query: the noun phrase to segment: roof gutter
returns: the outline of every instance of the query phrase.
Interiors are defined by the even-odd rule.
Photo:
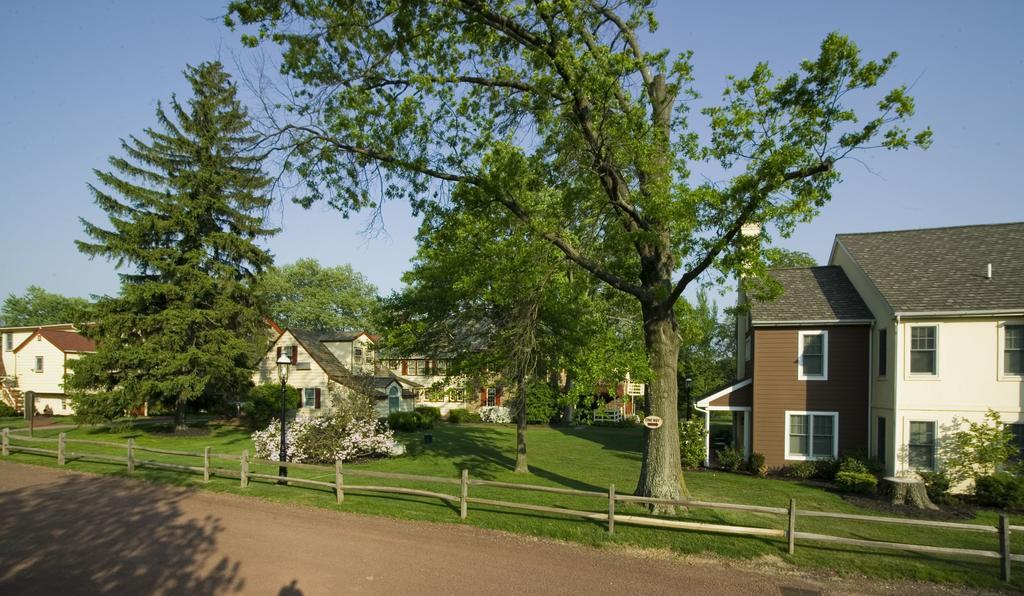
[[[752,321],[752,326],[763,327],[792,326],[836,325],[874,325],[874,319],[851,319],[847,320],[800,320],[778,321]]]
[[[1004,310],[972,310],[950,311],[902,311],[894,313],[896,317],[908,318],[931,317],[978,317],[1001,316],[1024,316],[1024,310]]]

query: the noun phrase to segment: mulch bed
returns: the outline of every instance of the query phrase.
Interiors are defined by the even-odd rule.
[[[939,511],[919,509],[911,505],[897,505],[890,502],[887,497],[847,494],[843,494],[842,498],[853,505],[886,513],[893,514],[909,518],[942,521],[956,521],[974,518],[975,508],[970,505],[963,503],[947,505],[940,505]]]

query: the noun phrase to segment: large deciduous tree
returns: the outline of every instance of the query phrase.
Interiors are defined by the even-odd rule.
[[[628,337],[609,338],[622,327],[607,319],[612,307],[606,303],[607,288],[596,287],[592,279],[575,274],[560,252],[549,244],[531,242],[509,214],[484,216],[490,205],[487,194],[469,185],[457,188],[450,207],[428,206],[418,237],[419,248],[411,269],[402,277],[407,287],[387,300],[381,310],[381,325],[387,338],[386,351],[440,355],[454,359],[448,373],[465,377],[472,383],[489,381],[489,374],[499,373],[506,383],[506,405],[513,411],[517,425],[516,472],[527,472],[526,431],[530,404],[542,397],[552,405],[577,397],[574,393],[563,396],[562,374],[574,379],[585,378],[592,395],[599,380],[620,379],[628,369],[621,355],[627,351]],[[642,376],[642,369],[631,371]]]
[[[88,240],[76,243],[84,254],[112,259],[122,269],[120,295],[99,300],[97,325],[85,331],[97,339],[97,352],[72,363],[74,373],[68,382],[74,393],[75,411],[86,416],[109,417],[150,402],[175,408],[175,425],[182,428],[188,402],[235,399],[250,385],[252,340],[263,332],[261,314],[252,297],[253,278],[271,264],[271,256],[256,243],[276,231],[263,227],[263,213],[271,202],[265,193],[271,181],[262,170],[262,159],[247,152],[254,142],[247,113],[236,97],[236,88],[218,62],[190,67],[184,72],[194,94],[184,105],[172,96],[168,112],[159,104],[156,113],[159,129],[145,129],[146,140],[132,136],[121,143],[126,157],[110,157],[111,171],[95,171],[100,184],[89,186],[99,207],[108,214],[108,228],[82,220]]]
[[[320,331],[347,329],[367,329],[370,324],[370,317],[378,301],[377,288],[348,264],[324,268],[316,259],[304,258],[293,263],[270,269],[261,277],[257,285],[257,293],[269,316],[280,326]]]
[[[95,305],[87,299],[78,297],[69,297],[49,292],[39,286],[29,286],[23,295],[9,294],[0,308],[0,324],[8,326],[28,326],[67,323],[87,323],[93,315]]]
[[[903,86],[875,95],[878,114],[858,118],[848,100],[876,88],[896,56],[864,61],[856,44],[836,32],[825,37],[816,59],[803,61],[795,74],[777,77],[766,63],[758,64],[749,76],[731,78],[720,105],[704,108],[711,134],[703,140],[687,124],[692,97],[690,55],[643,48],[644,31],[657,27],[650,0],[375,0],[237,0],[230,4],[228,22],[255,26],[257,33],[243,38],[254,45],[263,37],[283,46],[282,71],[290,77],[287,109],[268,116],[272,142],[288,154],[284,164],[306,179],[308,192],[297,199],[307,205],[322,198],[341,210],[359,209],[387,198],[408,197],[415,208],[445,197],[445,184],[461,183],[482,189],[497,210],[514,215],[531,241],[549,243],[582,270],[634,299],[640,308],[652,379],[645,413],[663,418],[662,428],[646,431],[638,494],[677,498],[685,492],[678,450],[676,373],[679,338],[674,306],[685,289],[710,269],[727,274],[742,265],[749,275],[760,270],[770,236],[740,234],[747,222],[761,222],[766,230],[786,234],[825,204],[840,176],[837,164],[852,152],[875,146],[896,149],[929,143],[930,131],[915,134],[904,125],[915,105]],[[709,166],[703,178],[694,169]]]

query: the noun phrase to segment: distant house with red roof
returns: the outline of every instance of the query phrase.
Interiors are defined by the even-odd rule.
[[[36,410],[41,413],[48,407],[53,414],[72,414],[73,410],[64,391],[64,382],[69,370],[68,362],[95,351],[95,342],[82,335],[70,324],[40,326],[0,328],[0,376],[4,381],[4,389],[0,394],[0,398],[20,409],[22,397],[27,390],[36,393]]]

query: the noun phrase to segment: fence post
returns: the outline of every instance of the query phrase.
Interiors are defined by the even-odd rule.
[[[797,511],[796,508],[796,499],[791,497],[789,509],[788,528],[787,534],[788,542],[788,554],[793,555],[795,550],[795,535]]]
[[[58,446],[57,463],[60,467],[65,465],[66,432],[60,432],[58,438]]]
[[[0,454],[5,457],[10,456],[9,441],[9,428],[5,428],[0,431],[0,435],[2,443],[2,451],[0,451]]]
[[[466,519],[468,512],[468,469],[461,469],[460,498],[460,519]]]
[[[608,534],[614,534],[615,510],[615,485],[610,483],[608,491]]]
[[[207,445],[204,449],[204,482],[210,482],[210,459],[211,447]]]
[[[129,474],[133,474],[135,465],[134,462],[134,439],[129,438],[127,444],[127,470]]]
[[[338,459],[335,464],[335,477],[336,499],[338,504],[342,504],[344,500],[343,469],[342,464],[342,460]]]
[[[1004,582],[1009,582],[1011,578],[1011,561],[1010,527],[1008,515],[1004,514],[1000,514],[999,523],[1000,550],[1001,558],[1001,577]]]
[[[248,456],[248,449],[243,450],[240,462],[240,484],[241,488],[247,488],[248,484],[249,465]]]

